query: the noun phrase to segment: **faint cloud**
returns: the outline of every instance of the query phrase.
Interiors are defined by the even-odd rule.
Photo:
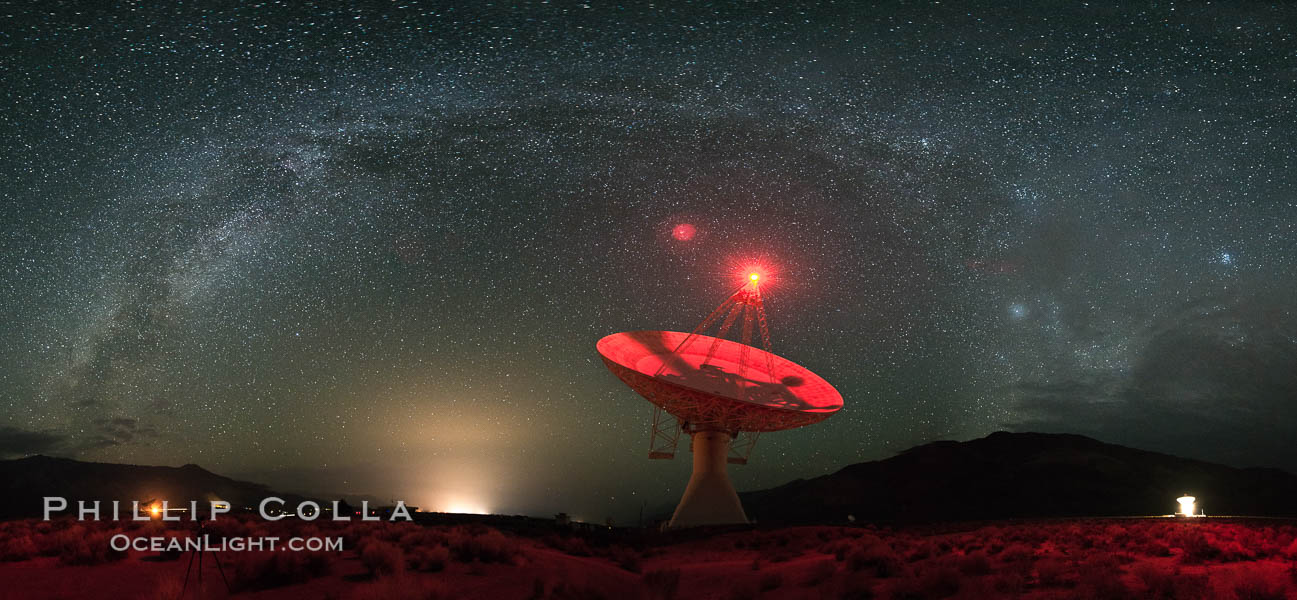
[[[1297,422],[1297,316],[1273,309],[1262,297],[1233,297],[1195,303],[1153,324],[1137,342],[1140,349],[1130,372],[1115,372],[1107,376],[1058,382],[1023,381],[1009,388],[1008,393],[1017,399],[1017,419],[1005,425],[1017,431],[1075,432],[1116,443],[1242,466],[1273,466],[1297,471],[1297,448],[1291,442],[1291,423]]]
[[[137,419],[118,417],[116,418],[100,418],[92,421],[93,428],[90,436],[77,444],[82,449],[90,449],[117,446],[158,436],[158,431],[150,427],[140,427]]]
[[[51,430],[31,431],[9,426],[0,426],[0,458],[12,458],[59,451],[68,439],[65,435]]]

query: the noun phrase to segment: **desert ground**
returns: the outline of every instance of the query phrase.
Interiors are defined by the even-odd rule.
[[[217,554],[235,598],[386,599],[523,598],[544,599],[799,598],[1064,598],[1297,599],[1297,521],[1217,518],[1079,519],[893,527],[873,526],[715,529],[666,533],[637,529],[616,529],[522,518],[498,518],[461,522],[450,516],[413,523],[264,522],[250,517],[227,516],[210,528],[211,536],[337,536],[343,538],[343,551],[221,552]],[[188,554],[109,550],[110,535],[187,537],[193,532],[189,523],[135,522],[79,522],[63,518],[49,522],[32,520],[0,522],[0,598],[179,598],[189,558]],[[192,578],[184,597],[219,598],[229,596],[210,554],[204,564],[201,589]]]

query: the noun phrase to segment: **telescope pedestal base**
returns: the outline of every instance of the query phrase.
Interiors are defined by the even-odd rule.
[[[738,496],[728,476],[727,463],[731,438],[728,433],[716,431],[700,431],[692,434],[693,471],[685,492],[667,528],[679,528],[706,525],[747,524],[747,519]]]

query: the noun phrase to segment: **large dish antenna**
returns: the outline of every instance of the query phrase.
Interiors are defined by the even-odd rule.
[[[842,397],[830,384],[807,369],[770,352],[770,337],[758,273],[751,273],[747,281],[689,333],[652,330],[630,331],[605,336],[596,346],[608,370],[655,406],[649,450],[649,459],[673,459],[680,434],[690,435],[694,470],[681,501],[667,527],[675,527],[748,522],[726,470],[726,463],[746,464],[759,434],[809,425],[823,420],[842,408]],[[740,341],[726,340],[725,336],[740,322]],[[763,348],[751,347],[752,337],[759,330]],[[713,337],[704,333],[719,321],[718,333]]]

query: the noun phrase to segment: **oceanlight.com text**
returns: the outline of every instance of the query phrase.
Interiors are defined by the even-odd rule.
[[[214,540],[207,535],[185,538],[179,538],[160,536],[140,536],[134,537],[123,534],[116,534],[109,539],[110,548],[115,551],[124,551],[128,550],[161,552],[168,551],[273,551],[286,549],[292,551],[343,551],[343,537],[297,537],[283,538],[275,536],[218,538]]]

